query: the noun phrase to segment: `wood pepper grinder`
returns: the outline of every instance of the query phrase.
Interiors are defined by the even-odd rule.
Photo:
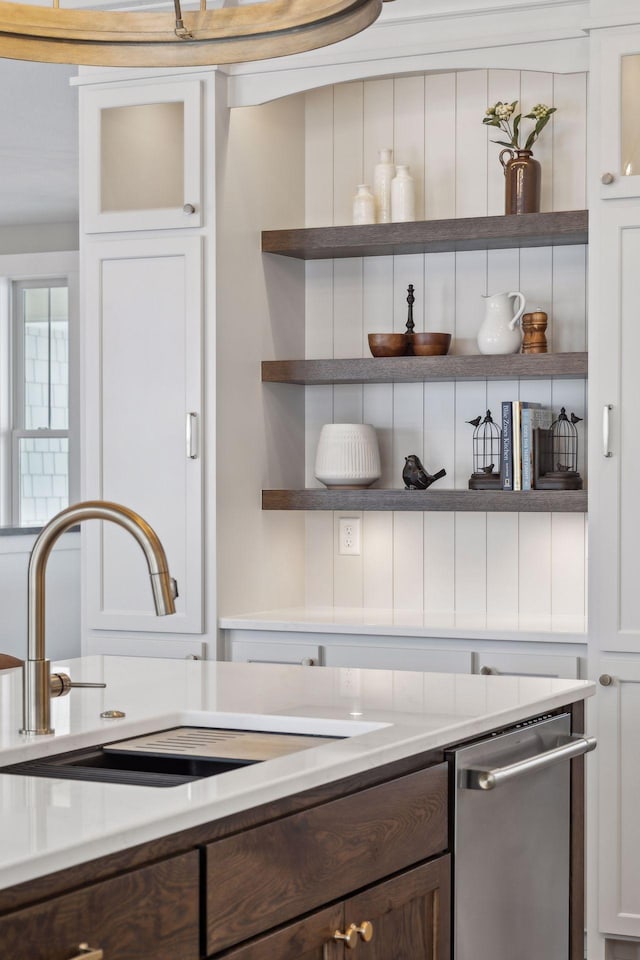
[[[548,319],[547,314],[543,311],[539,309],[530,313],[525,313],[522,317],[522,327],[523,333],[522,354],[534,354],[547,353],[547,342],[545,332],[547,327]]]

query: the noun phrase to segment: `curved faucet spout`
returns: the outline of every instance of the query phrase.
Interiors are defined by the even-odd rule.
[[[145,520],[132,510],[119,504],[106,501],[87,501],[71,506],[57,514],[42,530],[32,549],[28,572],[28,658],[24,668],[24,716],[23,733],[52,733],[50,726],[50,677],[49,662],[45,656],[45,618],[46,568],[49,555],[59,536],[73,526],[88,519],[111,521],[126,529],[138,542],[145,556],[149,571],[156,613],[159,616],[175,613],[174,599],[178,596],[175,581],[171,578],[164,549],[155,531]]]

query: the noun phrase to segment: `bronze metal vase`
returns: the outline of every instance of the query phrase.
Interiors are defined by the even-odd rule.
[[[540,163],[533,158],[531,150],[514,150],[510,148],[505,148],[499,153],[499,158],[504,170],[505,178],[505,215],[516,214],[537,213],[540,209],[540,193],[541,171]],[[509,155],[509,159],[505,162],[504,154]]]

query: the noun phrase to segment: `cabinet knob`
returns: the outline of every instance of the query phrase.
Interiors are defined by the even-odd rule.
[[[195,207],[192,203],[185,203],[183,207],[183,211],[186,215],[190,215],[195,213],[196,208]]]
[[[602,674],[599,678],[599,683],[603,686],[608,686],[612,685],[614,681],[612,676],[608,674]]]
[[[480,674],[483,675],[493,675],[497,673],[495,669],[490,666],[482,666],[480,670]]]
[[[604,185],[609,185],[613,183],[616,177],[610,172],[606,172],[601,175],[601,183]]]
[[[78,947],[79,953],[70,960],[104,960],[104,954],[102,950],[98,948],[92,948],[86,943],[80,943]]]
[[[370,942],[373,938],[373,924],[369,921],[364,921],[355,929],[361,938],[365,942]]]
[[[345,933],[343,933],[338,930],[335,931],[333,938],[336,941],[344,941],[348,949],[353,949],[357,946],[358,940],[358,929],[355,924],[351,924]]]
[[[305,658],[300,661],[300,662],[302,666],[304,666],[311,667],[315,665],[315,663],[314,659],[310,658]]]

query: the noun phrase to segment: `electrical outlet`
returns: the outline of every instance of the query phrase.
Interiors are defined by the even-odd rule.
[[[339,554],[344,555],[355,556],[360,555],[361,550],[360,525],[361,523],[360,518],[346,518],[344,517],[339,519]]]

